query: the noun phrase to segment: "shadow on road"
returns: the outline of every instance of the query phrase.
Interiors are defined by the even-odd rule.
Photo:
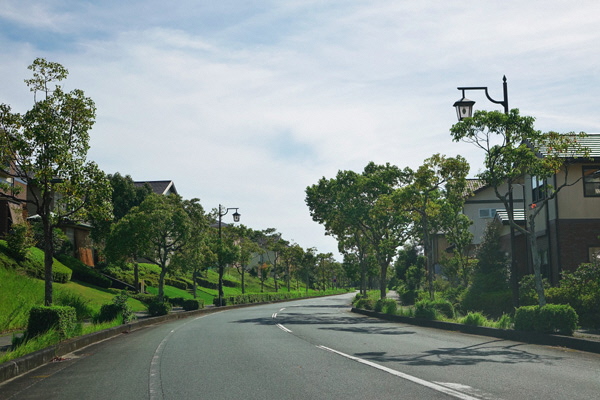
[[[460,348],[442,348],[425,351],[419,354],[409,355],[398,355],[394,356],[383,353],[370,353],[372,352],[354,354],[355,356],[376,362],[395,362],[413,366],[441,366],[439,367],[462,365],[475,365],[483,363],[513,364],[522,363],[532,363],[551,364],[555,361],[561,360],[561,357],[544,356],[531,353],[527,351],[519,349],[523,344],[512,343],[510,344],[503,340],[499,339]]]

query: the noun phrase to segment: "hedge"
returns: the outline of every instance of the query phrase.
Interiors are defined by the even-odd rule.
[[[577,328],[578,320],[577,313],[570,305],[548,304],[542,307],[538,306],[526,306],[516,309],[514,320],[514,326],[516,330],[533,331],[544,333],[557,333],[571,336]]]
[[[74,257],[66,255],[60,255],[56,257],[60,262],[72,270],[72,279],[91,284],[103,288],[110,288],[112,284],[112,281]]]
[[[73,331],[76,325],[76,312],[75,308],[68,306],[35,306],[30,310],[26,336],[32,338],[43,333],[56,328],[62,338],[68,338]]]

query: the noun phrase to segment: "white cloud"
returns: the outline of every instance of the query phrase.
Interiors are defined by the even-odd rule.
[[[592,1],[579,2],[576,8],[558,0],[547,2],[481,2],[463,6],[446,2],[344,2],[276,2],[235,7],[236,2],[178,2],[177,7],[167,7],[164,2],[108,2],[104,5],[75,6],[75,2],[12,2],[0,12],[0,18],[23,27],[35,27],[37,34],[19,39],[20,30],[0,28],[1,83],[0,101],[25,109],[29,94],[22,82],[28,72],[25,67],[38,55],[62,63],[72,72],[66,88],[81,88],[98,103],[98,115],[90,155],[109,173],[131,174],[135,179],[173,179],[184,197],[199,197],[207,209],[223,204],[240,208],[243,223],[256,228],[276,227],[288,239],[295,239],[304,247],[316,246],[322,251],[336,251],[332,238],[323,238],[323,228],[312,221],[304,202],[304,189],[323,176],[334,177],[339,169],[361,170],[370,161],[416,167],[433,153],[462,154],[472,162],[472,174],[478,170],[482,156],[466,144],[452,142],[448,130],[456,119],[451,105],[460,95],[456,86],[489,86],[492,97],[500,98],[504,73],[508,76],[510,105],[536,117],[540,129],[600,131],[597,107],[599,53],[595,51],[600,38],[598,5]],[[37,39],[42,31],[65,33],[64,42],[37,45]],[[478,108],[497,109],[482,93],[472,93]]]

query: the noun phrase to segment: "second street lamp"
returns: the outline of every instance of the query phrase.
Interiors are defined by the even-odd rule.
[[[458,87],[457,89],[462,91],[462,98],[455,102],[453,106],[456,108],[458,120],[460,121],[465,118],[473,116],[473,108],[475,101],[465,98],[465,91],[484,91],[487,98],[493,103],[502,105],[504,109],[504,114],[509,115],[508,97],[507,80],[506,76],[503,76],[503,100],[495,100],[489,95],[487,87]],[[511,285],[513,296],[513,306],[518,307],[518,276],[516,258],[515,229],[512,223],[514,220],[514,204],[512,186],[512,182],[508,181],[508,193],[509,211],[508,209],[510,224],[511,270]],[[510,137],[509,132],[506,132],[506,144],[510,146]]]
[[[223,288],[223,278],[225,265],[224,264],[223,255],[222,232],[222,217],[226,215],[231,209],[236,211],[232,214],[234,222],[239,222],[240,218],[240,214],[238,212],[238,208],[225,208],[219,203],[218,216],[218,234],[219,238],[218,247],[218,272],[219,276],[218,281],[218,301],[217,306],[223,306],[223,295],[224,297]]]

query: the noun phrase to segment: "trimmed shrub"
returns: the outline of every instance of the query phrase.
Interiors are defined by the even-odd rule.
[[[415,303],[414,316],[416,318],[428,319],[432,319],[432,320],[436,319],[436,310],[433,303],[429,300],[422,300]]]
[[[166,315],[171,311],[172,307],[170,303],[169,302],[165,302],[153,301],[148,306],[148,311],[151,316],[157,316]]]
[[[32,338],[53,329],[57,330],[61,338],[68,338],[74,330],[76,325],[76,312],[73,307],[65,306],[35,306],[30,310],[27,328],[27,337]]]
[[[81,321],[88,318],[92,317],[93,309],[89,305],[91,301],[69,291],[60,291],[56,297],[56,305],[73,307],[76,311],[76,317],[78,321]]]
[[[167,285],[175,287],[183,290],[187,290],[189,288],[188,283],[180,279],[172,278],[165,277],[165,285]]]
[[[184,310],[187,311],[197,310],[203,308],[204,308],[204,304],[203,300],[199,299],[187,299],[185,300],[184,300],[182,305]]]
[[[398,307],[398,302],[393,299],[385,299],[384,302],[382,310],[385,314],[395,315],[397,311]]]
[[[399,293],[399,297],[402,304],[405,305],[411,305],[415,304],[415,300],[417,299],[418,290],[404,290]]]
[[[431,303],[435,309],[436,310],[445,317],[451,319],[455,317],[455,313],[454,306],[447,300],[439,299],[441,300],[435,300]]]
[[[370,310],[374,310],[375,306],[375,302],[373,299],[369,298],[362,298],[356,302],[355,307],[361,309]]]
[[[72,274],[71,279],[72,279],[87,283],[103,288],[110,288],[112,284],[112,281],[74,257],[67,255],[58,255],[57,258],[60,262],[72,270]]]
[[[557,333],[565,335],[572,335],[577,328],[578,318],[577,314],[571,306],[567,305],[548,304],[542,307],[536,306],[527,306],[518,308],[515,313],[514,325],[516,330],[533,331],[544,333]]]
[[[181,307],[183,306],[185,299],[182,297],[175,297],[171,298],[169,297],[165,297],[166,301],[168,301],[172,306]]]

